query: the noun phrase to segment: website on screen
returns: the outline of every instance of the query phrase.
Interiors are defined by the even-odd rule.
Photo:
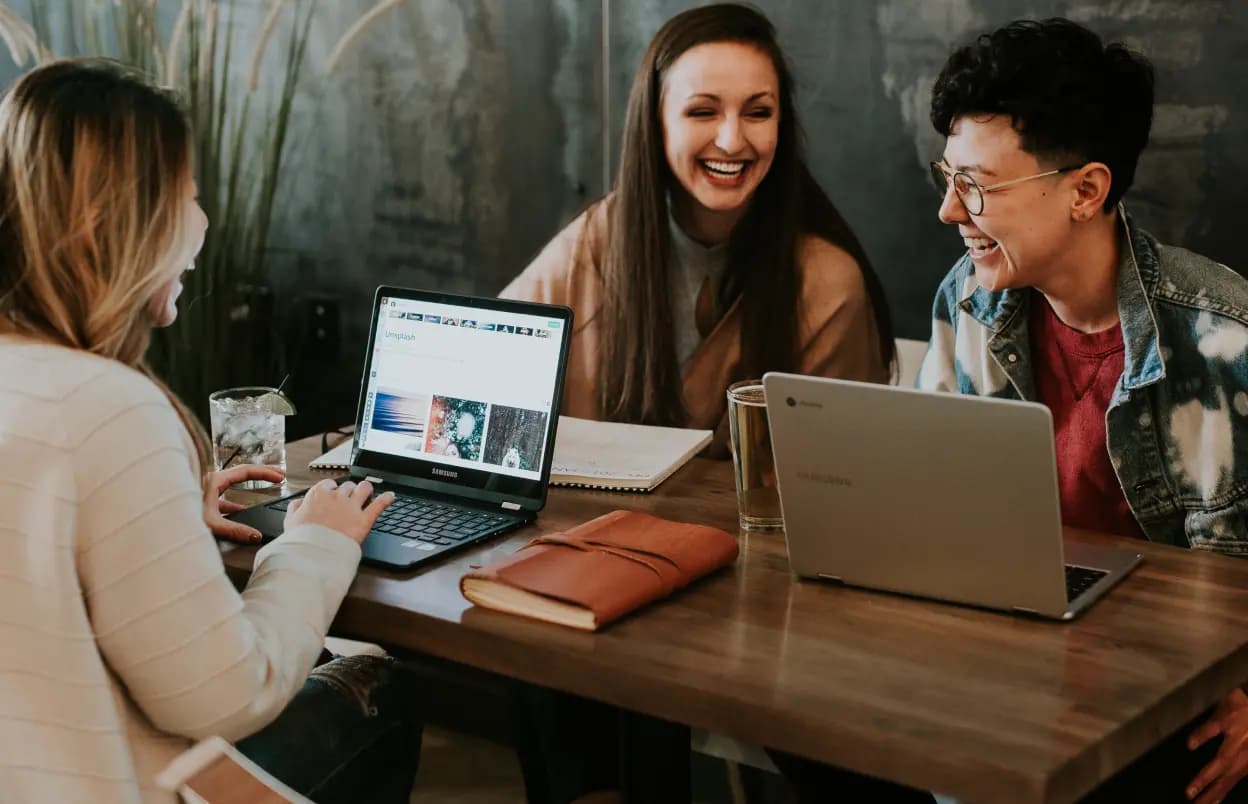
[[[564,322],[544,317],[395,298],[382,299],[365,401],[359,447],[371,451],[538,480],[549,428]]]

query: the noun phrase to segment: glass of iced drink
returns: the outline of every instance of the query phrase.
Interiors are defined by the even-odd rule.
[[[272,387],[241,387],[221,390],[213,393],[209,397],[211,426],[215,468],[221,470],[244,464],[269,465],[285,469],[285,417],[295,412],[290,400]],[[253,480],[240,484],[242,488],[253,489],[270,487],[272,483],[261,480]]]

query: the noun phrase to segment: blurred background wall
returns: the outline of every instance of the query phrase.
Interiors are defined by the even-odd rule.
[[[407,0],[361,34],[331,77],[323,74],[330,48],[374,0],[322,0],[311,31],[302,90],[297,100],[281,205],[270,241],[275,321],[296,372],[289,385],[303,412],[290,424],[293,434],[317,431],[353,418],[369,305],[374,287],[384,283],[494,294],[583,206],[604,192],[614,166],[631,76],[650,37],[668,16],[697,3],[674,0]],[[943,146],[927,120],[930,86],[951,46],[1012,18],[1063,15],[1088,25],[1109,39],[1126,41],[1152,59],[1158,71],[1156,123],[1127,206],[1158,236],[1247,271],[1248,243],[1236,236],[1248,210],[1248,5],[1240,0],[758,0],[776,24],[798,79],[798,98],[814,171],[863,241],[884,283],[900,336],[926,339],[932,290],[962,250],[956,232],[939,224],[925,166]],[[238,0],[240,41],[253,41],[268,1]],[[20,70],[4,60],[0,79],[6,86]],[[176,13],[177,0],[160,0],[163,12]],[[239,56],[231,68],[245,73],[248,59]]]

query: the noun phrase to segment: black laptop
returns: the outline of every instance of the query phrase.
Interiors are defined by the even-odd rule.
[[[397,497],[378,520],[362,547],[364,560],[407,569],[532,522],[545,503],[572,326],[572,311],[565,307],[382,286],[375,295],[349,471],[352,481],[369,480],[381,491],[393,491]],[[256,528],[267,538],[280,535],[291,496],[238,512],[230,517]]]

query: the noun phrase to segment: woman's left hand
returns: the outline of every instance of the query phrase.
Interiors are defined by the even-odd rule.
[[[278,467],[245,464],[206,474],[204,484],[204,521],[216,537],[239,543],[257,543],[262,537],[260,532],[246,525],[225,519],[225,515],[242,510],[247,506],[225,500],[222,496],[231,486],[249,480],[263,480],[280,484],[285,478],[285,472]]]

